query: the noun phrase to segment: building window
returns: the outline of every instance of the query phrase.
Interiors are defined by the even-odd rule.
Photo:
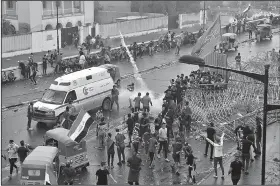
[[[46,1],[42,1],[43,7],[43,9],[46,9],[47,7],[46,3],[48,3]]]
[[[79,1],[74,1],[74,8],[80,9],[81,5],[81,2]]]
[[[62,5],[61,6],[62,2],[63,1],[54,1],[55,6],[58,6],[60,9]]]
[[[14,7],[14,1],[7,1],[7,8],[9,9],[13,9]]]

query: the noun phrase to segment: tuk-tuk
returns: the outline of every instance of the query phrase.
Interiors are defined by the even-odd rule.
[[[71,166],[76,169],[83,169],[89,166],[89,162],[87,154],[87,145],[85,140],[83,140],[79,143],[78,143],[74,141],[69,137],[66,135],[70,132],[69,131],[68,129],[60,128],[57,128],[47,131],[44,137],[45,145],[48,146],[53,146],[57,147],[59,151],[58,155],[60,164],[60,167],[64,168],[66,164],[66,162],[71,162]]]
[[[257,25],[257,32],[256,37],[257,35],[257,41],[261,41],[266,38],[270,38],[271,41],[272,37],[272,31],[271,27],[273,27],[269,24],[259,24],[261,25]]]
[[[23,185],[46,185],[46,181],[47,182],[51,185],[57,185],[58,183],[58,178],[60,173],[59,171],[59,167],[58,150],[56,147],[42,146],[38,146],[27,156],[22,165],[21,168],[20,184]]]
[[[225,33],[227,34],[223,34],[222,37],[222,41],[219,48],[221,48],[219,49],[227,52],[229,50],[234,48],[235,50],[236,51],[238,47],[237,36],[235,33]]]
[[[106,64],[99,66],[99,67],[107,69],[111,76],[114,82],[117,86],[118,88],[120,87],[120,83],[121,79],[119,67],[115,65],[111,64]]]

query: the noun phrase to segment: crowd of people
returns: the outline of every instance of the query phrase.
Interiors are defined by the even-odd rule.
[[[59,73],[63,73],[67,74],[73,72],[86,68],[97,66],[110,63],[114,61],[128,61],[130,60],[125,47],[121,45],[116,49],[112,50],[111,46],[105,46],[100,36],[92,37],[90,35],[86,37],[86,40],[79,49],[79,56],[75,58],[71,59],[62,59],[62,52],[58,52],[56,49],[53,51],[48,51],[42,58],[42,75],[46,75],[48,66],[53,68],[53,74]],[[132,55],[135,61],[139,58],[141,58],[145,55],[153,56],[154,54],[162,51],[169,52],[171,48],[176,48],[175,54],[179,55],[181,45],[190,44],[194,44],[199,37],[204,33],[202,29],[196,34],[190,33],[186,31],[180,33],[178,37],[175,37],[175,32],[168,31],[165,35],[161,36],[157,41],[151,41],[147,43],[138,43],[134,42],[134,43],[128,46],[128,48]],[[34,60],[34,56],[32,52],[28,58],[28,62],[26,63],[23,61],[18,61],[21,74],[24,78],[29,79],[36,85],[36,76],[38,72],[38,64]],[[94,54],[90,54],[91,49],[100,49],[100,52]],[[73,38],[77,38],[75,35]],[[14,79],[13,77],[9,79]]]

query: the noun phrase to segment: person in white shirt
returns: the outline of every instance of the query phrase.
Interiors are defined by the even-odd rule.
[[[215,173],[214,178],[217,178],[217,164],[219,163],[220,166],[222,171],[222,177],[220,178],[224,179],[224,175],[223,158],[223,143],[224,133],[223,133],[220,139],[220,140],[216,138],[216,143],[215,143],[211,140],[208,138],[205,139],[210,143],[210,144],[214,146],[214,167]]]
[[[82,69],[86,68],[85,67],[85,63],[86,61],[84,53],[81,51],[80,52],[79,64],[81,65]]]
[[[17,162],[18,156],[17,151],[19,147],[17,147],[19,146],[15,144],[13,140],[10,140],[9,143],[8,147],[6,149],[7,152],[10,165],[10,172],[9,179],[11,179],[12,178],[13,168],[16,168],[16,172],[18,173],[18,168],[15,163]]]
[[[167,137],[167,131],[166,124],[164,121],[162,124],[162,128],[159,129],[159,135],[158,133],[159,139],[159,145],[158,154],[157,156],[160,160],[160,153],[163,147],[165,159],[168,163],[169,161],[169,159],[167,159],[168,148]]]

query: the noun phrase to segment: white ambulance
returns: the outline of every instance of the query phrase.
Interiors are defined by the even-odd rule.
[[[75,106],[77,114],[81,108],[87,111],[101,107],[105,110],[109,110],[111,105],[111,91],[114,84],[120,85],[120,73],[118,67],[110,64],[111,65],[103,65],[98,67],[94,67],[75,72],[58,78],[51,84],[49,88],[44,94],[40,101],[37,101],[34,105],[33,119],[34,121],[46,123],[48,126],[52,126],[59,120],[61,121],[65,110],[67,105],[69,105],[69,100],[73,101],[72,105]]]

